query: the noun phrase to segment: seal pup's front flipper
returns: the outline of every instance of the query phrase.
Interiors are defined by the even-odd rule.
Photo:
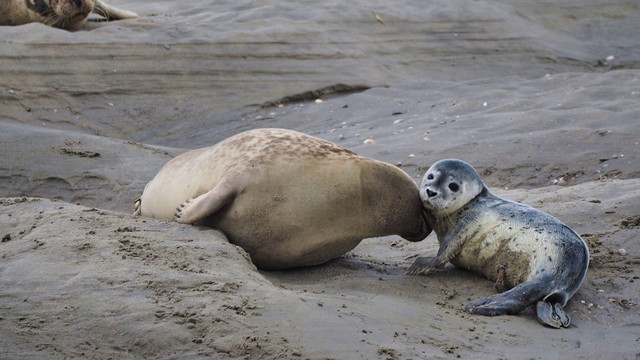
[[[406,272],[405,274],[410,275],[427,275],[436,269],[443,266],[441,259],[437,257],[418,257]]]
[[[237,188],[232,182],[223,180],[219,183],[210,191],[198,196],[194,199],[190,199],[181,204],[176,208],[176,212],[174,216],[177,222],[188,224],[192,224],[204,219],[216,212],[226,205],[232,202],[236,197],[238,193]]]
[[[448,262],[459,254],[468,238],[475,235],[474,230],[470,225],[478,219],[477,213],[472,213],[459,221],[444,237],[444,239],[440,242],[440,246],[436,257],[418,257],[414,262],[406,273],[408,275],[427,275],[435,269],[443,267]]]
[[[98,15],[102,16],[108,21],[118,20],[133,19],[138,18],[137,14],[133,12],[116,8],[107,4],[100,0],[96,0],[95,3],[93,12]]]

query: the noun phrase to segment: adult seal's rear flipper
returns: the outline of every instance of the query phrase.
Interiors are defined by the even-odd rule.
[[[213,189],[192,199],[186,201],[177,207],[174,217],[177,222],[188,224],[192,224],[202,220],[207,217],[215,213],[226,205],[232,202],[236,197],[238,192],[236,187],[232,181],[227,180],[223,180]]]
[[[108,21],[119,20],[133,19],[138,18],[137,14],[133,12],[116,8],[107,4],[99,0],[95,0],[94,13],[103,17]]]
[[[134,202],[134,211],[133,216],[140,216],[141,214],[141,205],[142,203],[141,198],[137,198]]]

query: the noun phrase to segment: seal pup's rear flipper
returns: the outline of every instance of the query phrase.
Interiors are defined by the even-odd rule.
[[[493,316],[509,314],[515,314],[546,296],[549,292],[547,282],[538,280],[522,283],[505,292],[494,295],[478,301],[472,302],[466,305],[465,310],[470,313],[488,316]]]
[[[93,12],[99,15],[104,17],[107,21],[131,19],[138,18],[137,14],[133,12],[116,8],[105,3],[103,1],[97,0],[95,3]]]
[[[571,320],[570,316],[562,309],[562,304],[558,303],[552,303],[543,301],[539,301],[536,307],[537,313],[537,317],[538,321],[545,325],[555,328],[569,327]]]

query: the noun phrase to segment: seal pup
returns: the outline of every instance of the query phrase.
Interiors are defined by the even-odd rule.
[[[0,25],[20,25],[35,22],[39,22],[46,25],[66,29],[75,29],[86,22],[91,13],[104,17],[107,21],[112,20],[119,20],[137,18],[137,14],[129,11],[118,9],[107,4],[100,0],[0,0]]]
[[[461,160],[447,159],[433,164],[426,173],[420,187],[420,196],[427,211],[427,218],[437,235],[440,246],[436,257],[418,257],[406,273],[425,275],[449,262],[457,266],[483,275],[496,283],[496,288],[500,293],[467,305],[465,309],[470,313],[490,316],[516,313],[537,302],[537,318],[544,324],[557,328],[570,326],[570,318],[562,308],[583,283],[588,268],[589,256],[587,245],[577,233],[550,215],[526,205],[506,200],[491,194],[473,167]]]
[[[237,134],[213,146],[186,152],[169,161],[146,186],[137,206],[135,214],[165,219],[173,219],[181,223],[205,225],[223,231],[231,242],[243,248],[250,256],[254,264],[261,269],[272,270],[317,265],[338,257],[351,250],[365,238],[397,234],[410,241],[421,241],[432,231],[427,225],[417,185],[407,174],[393,165],[361,156],[347,149],[326,141],[294,131],[281,129],[256,129]]]

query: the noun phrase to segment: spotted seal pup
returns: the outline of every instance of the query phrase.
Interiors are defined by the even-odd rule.
[[[137,18],[137,14],[129,11],[118,9],[107,4],[100,0],[0,0],[0,25],[20,25],[35,22],[39,22],[51,26],[66,29],[75,29],[85,23],[91,13],[104,17],[107,20],[119,20]]]
[[[589,256],[587,245],[577,233],[550,215],[525,205],[500,198],[490,193],[473,167],[461,160],[447,159],[433,164],[426,173],[420,187],[420,196],[427,211],[427,217],[437,235],[440,246],[436,257],[418,257],[408,271],[408,274],[426,274],[450,261],[458,267],[479,273],[496,283],[496,288],[500,293],[467,305],[466,310],[471,313],[490,316],[516,313],[537,302],[537,316],[540,322],[555,328],[568,327],[571,320],[563,308],[583,282],[588,268]]]
[[[411,241],[421,241],[432,231],[426,221],[417,186],[411,177],[393,165],[361,156],[347,149],[326,141],[294,131],[281,129],[255,129],[235,135],[213,146],[186,152],[169,161],[146,186],[134,213],[164,219],[174,219],[181,223],[206,225],[223,231],[230,241],[247,251],[256,267],[269,270],[316,265],[338,257],[355,247],[365,238],[397,234]]]

